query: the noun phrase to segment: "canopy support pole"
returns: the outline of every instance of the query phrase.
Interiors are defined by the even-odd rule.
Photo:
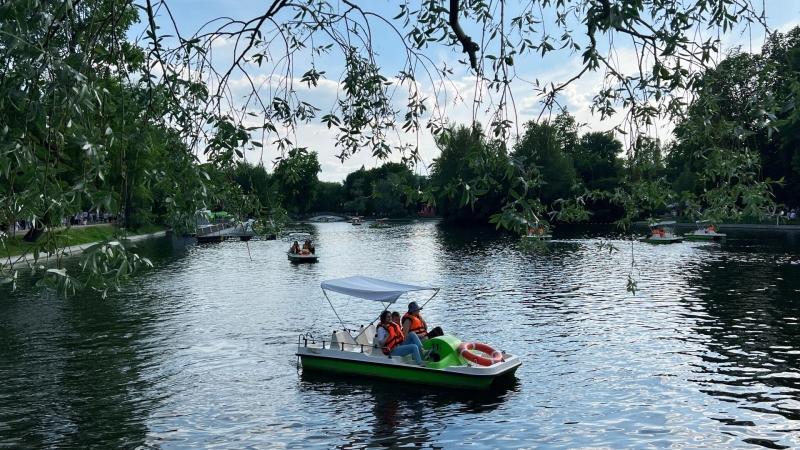
[[[440,288],[435,288],[435,292],[427,301],[423,303],[422,307],[424,307],[429,302],[437,295],[439,294]]]
[[[325,296],[336,316],[342,326],[342,329],[346,329],[346,328],[343,322],[332,304],[332,303],[328,297],[326,292],[323,288],[323,292]]]

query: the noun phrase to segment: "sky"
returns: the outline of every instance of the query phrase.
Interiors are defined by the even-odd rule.
[[[550,52],[545,58],[532,54],[516,58],[513,65],[518,77],[512,85],[516,113],[512,118],[521,132],[523,123],[538,118],[542,108],[532,83],[535,79],[543,83],[564,82],[582,69],[580,53]],[[475,116],[486,124],[488,120],[483,108],[475,108],[472,101],[475,97],[476,76],[458,65],[457,61],[465,55],[435,43],[423,52],[438,67],[452,67],[455,71],[445,85],[418,77],[418,89],[430,99],[428,104],[431,109],[435,104],[433,87],[440,87],[438,104],[445,108],[443,114],[452,122],[469,125]],[[273,1],[251,2],[239,0],[166,0],[175,24],[182,37],[191,36],[202,28],[211,32],[220,21],[211,22],[220,17],[248,20],[264,12]],[[322,168],[319,179],[323,181],[342,181],[347,174],[363,166],[367,168],[378,167],[385,162],[372,156],[369,150],[362,151],[343,162],[337,158],[339,151],[335,147],[335,132],[317,120],[300,126],[292,137],[294,144],[317,152]],[[610,130],[620,123],[622,113],[601,123],[600,117],[591,113],[591,101],[603,79],[603,73],[588,72],[562,92],[558,100],[583,126],[581,132]],[[309,89],[296,82],[312,61],[307,52],[294,60],[295,78],[293,86],[299,98],[322,108],[321,115],[335,103],[343,66],[341,53],[313,59],[316,69],[326,71],[325,77],[315,89]],[[379,63],[387,75],[396,74],[403,57],[396,34],[377,20],[371,20],[372,41],[379,55]],[[785,32],[800,24],[800,3],[795,0],[763,0],[768,26],[773,30]],[[431,134],[425,130],[417,134],[402,134],[388,137],[390,146],[408,143],[419,145],[424,164],[416,168],[416,173],[427,174],[427,166],[439,155]],[[722,37],[723,52],[740,45],[746,51],[758,52],[764,41],[764,30],[755,27],[745,32],[737,30]],[[274,76],[268,63],[261,67],[252,64],[246,67],[248,74],[261,88],[261,94],[269,94],[269,88],[278,87],[283,79]],[[627,74],[636,72],[636,52],[623,38],[615,37],[617,63]],[[398,14],[400,1],[384,0],[355,0],[356,4],[390,19]],[[236,43],[219,37],[212,48],[215,66],[223,67],[230,62]],[[280,154],[268,138],[262,149],[246,152],[247,159],[254,163],[262,162],[271,171],[271,161]],[[230,82],[233,101],[241,107],[241,99],[249,89],[250,82],[240,74],[234,74]],[[158,23],[163,33],[174,35],[173,23],[162,7],[158,14]],[[668,141],[671,125],[665,122],[652,127],[650,134]],[[559,33],[551,13],[545,12],[540,28],[551,34]],[[460,19],[466,33],[477,39],[481,30],[468,20]],[[584,37],[583,24],[570,24],[574,35]],[[132,41],[140,34],[144,21],[130,32]],[[292,18],[293,12],[288,10],[277,15],[277,19]],[[405,95],[398,95],[396,106],[401,107],[405,104]],[[395,153],[388,161],[399,161],[401,156]],[[167,46],[176,41],[167,37],[164,42]],[[518,2],[508,1],[510,10]]]

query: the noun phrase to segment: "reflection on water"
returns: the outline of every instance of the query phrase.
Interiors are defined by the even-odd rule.
[[[342,431],[341,442],[337,444],[347,448],[375,447],[430,446],[433,442],[438,447],[449,448],[463,440],[443,440],[439,438],[465,416],[476,417],[494,412],[512,396],[517,383],[507,387],[484,392],[467,392],[436,389],[423,386],[413,386],[399,392],[397,384],[380,380],[347,381],[346,377],[304,373],[301,377],[300,389],[311,394],[332,420],[342,423],[352,422],[363,425]],[[320,446],[330,439],[326,436],[321,438]]]
[[[382,230],[339,223],[296,226],[313,234],[321,261],[314,265],[291,264],[285,257],[289,240],[229,242],[200,246],[190,240],[157,239],[143,244],[141,251],[153,260],[156,267],[104,301],[91,292],[69,299],[2,290],[0,298],[0,447],[297,447],[340,448],[411,447],[450,448],[468,445],[479,448],[667,447],[749,447],[787,448],[800,446],[800,309],[799,232],[761,233],[731,230],[723,243],[692,242],[652,247],[612,228],[593,226],[560,227],[546,253],[522,253],[513,237],[490,230],[445,229],[432,222],[407,221]],[[298,336],[305,332],[327,337],[338,324],[318,286],[322,280],[358,274],[443,288],[423,312],[428,322],[466,340],[477,340],[522,357],[515,384],[483,393],[452,391],[375,380],[363,381],[301,373],[294,352]],[[365,324],[376,317],[380,307],[333,295],[331,300],[349,324]],[[639,282],[636,296],[625,291],[629,271]],[[620,251],[598,251],[596,243],[610,240]],[[403,312],[407,298],[393,308]]]

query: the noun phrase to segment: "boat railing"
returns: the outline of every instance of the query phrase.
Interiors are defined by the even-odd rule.
[[[337,331],[334,331],[331,341],[321,340],[319,344],[317,344],[316,340],[311,333],[300,334],[298,340],[298,346],[326,349],[326,348],[331,350],[336,349],[343,351],[354,351],[358,347],[361,353],[371,353],[371,348],[382,349],[383,347],[370,343],[356,342],[354,339],[353,342],[346,342],[340,341],[336,335]],[[349,339],[353,339],[351,335]],[[349,331],[345,329],[344,332]]]

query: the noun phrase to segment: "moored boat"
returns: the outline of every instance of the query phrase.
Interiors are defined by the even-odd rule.
[[[308,333],[299,336],[297,354],[304,370],[346,374],[352,379],[382,378],[406,382],[456,388],[485,389],[502,380],[512,379],[521,362],[517,356],[494,349],[485,344],[464,342],[451,335],[438,336],[424,341],[423,346],[427,354],[422,366],[417,364],[411,355],[402,357],[386,355],[377,345],[376,327],[373,323],[352,332],[342,323],[342,330],[334,330],[329,341],[317,339]],[[321,286],[326,297],[328,291],[342,294],[361,299],[381,302],[385,308],[394,303],[402,296],[412,291],[434,291],[428,302],[439,292],[438,288],[403,284],[359,276],[321,282]]]
[[[719,240],[725,238],[727,234],[717,232],[714,226],[710,221],[705,220],[703,221],[695,221],[698,229],[684,235],[685,239],[696,240]]]
[[[666,244],[682,242],[683,237],[674,234],[675,221],[665,221],[661,222],[649,224],[650,229],[650,234],[646,237],[639,240],[642,242],[657,244]]]

